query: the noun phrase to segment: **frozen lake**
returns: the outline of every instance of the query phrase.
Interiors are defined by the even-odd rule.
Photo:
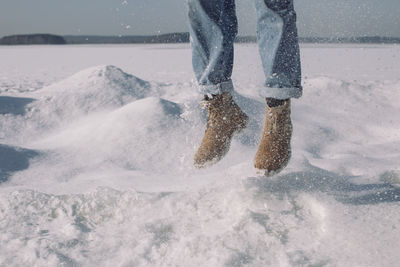
[[[397,266],[400,261],[400,166],[400,45],[360,45],[306,44],[301,46],[304,97],[293,101],[292,115],[294,130],[292,143],[293,155],[288,167],[272,178],[261,177],[252,166],[264,121],[265,102],[255,94],[264,79],[256,44],[241,44],[236,46],[233,80],[237,91],[235,98],[251,119],[249,127],[233,140],[230,152],[221,162],[206,170],[196,170],[192,165],[193,155],[201,139],[205,126],[205,115],[198,105],[201,96],[197,94],[193,79],[190,46],[174,45],[18,46],[0,46],[0,266],[334,266]]]

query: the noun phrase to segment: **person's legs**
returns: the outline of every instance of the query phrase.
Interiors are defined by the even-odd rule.
[[[290,159],[291,151],[290,145],[292,132],[290,98],[298,98],[302,95],[301,78],[300,57],[296,24],[296,15],[293,5],[293,0],[255,0],[256,8],[258,16],[257,33],[260,54],[266,79],[265,86],[260,89],[259,94],[266,99],[267,105],[266,119],[261,141],[254,162],[255,167],[259,169],[265,170],[267,174],[276,173],[285,167]]]
[[[204,94],[219,94],[232,91],[233,87],[231,79],[233,64],[233,43],[237,33],[237,20],[235,10],[235,0],[188,0],[189,8],[190,31],[192,51],[192,64],[199,87],[200,92]]]
[[[293,4],[293,0],[255,0],[255,4],[258,16],[257,27],[257,34],[259,50],[266,79],[265,86],[258,91],[262,97],[279,99],[298,98],[302,95],[300,57],[296,23],[296,15]]]
[[[248,118],[241,110],[238,105],[234,102],[230,93],[233,89],[233,85],[231,79],[233,64],[233,58],[234,54],[233,43],[237,33],[237,20],[235,10],[235,0],[189,0],[189,12],[191,43],[193,56],[192,61],[195,74],[199,87],[199,91],[205,96],[204,103],[208,113],[207,127],[201,143],[194,157],[194,163],[196,167],[203,167],[214,163],[218,161],[226,154],[229,149],[231,140],[234,134],[240,130],[246,127]]]

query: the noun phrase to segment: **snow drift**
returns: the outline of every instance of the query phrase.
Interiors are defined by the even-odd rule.
[[[400,259],[398,254],[400,183],[400,138],[398,131],[400,124],[394,115],[399,113],[399,80],[351,81],[326,75],[311,75],[305,80],[304,98],[293,103],[293,157],[287,169],[270,179],[257,175],[252,166],[252,160],[260,137],[266,103],[249,93],[258,86],[252,82],[248,71],[237,84],[246,84],[246,88],[239,87],[235,98],[251,119],[250,125],[243,134],[234,138],[230,152],[220,163],[206,170],[197,170],[192,167],[192,158],[204,130],[205,117],[191,84],[149,82],[133,76],[114,66],[104,65],[87,69],[36,91],[4,96],[2,100],[14,104],[0,109],[0,171],[0,265],[129,266],[395,266]],[[139,56],[147,49],[136,47],[131,51]]]

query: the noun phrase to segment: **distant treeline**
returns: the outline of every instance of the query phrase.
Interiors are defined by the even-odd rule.
[[[369,36],[365,36],[363,37],[337,37],[333,38],[317,37],[301,37],[300,36],[299,41],[303,43],[360,43],[381,44],[389,44],[400,43],[400,38],[394,37]]]
[[[22,45],[45,44],[137,44],[172,43],[188,43],[190,39],[189,33],[185,32],[183,33],[174,33],[150,36],[85,36],[81,35],[77,36],[72,35],[60,36],[49,34],[37,34],[19,35],[7,36],[0,39],[0,45]],[[368,36],[364,37],[342,37],[338,38],[312,37],[300,37],[299,39],[301,43],[362,43],[379,44],[383,43],[388,44],[400,43],[400,38],[392,37]],[[242,43],[252,43],[257,41],[255,36],[238,36],[235,42]]]
[[[66,43],[65,39],[61,36],[54,35],[50,34],[28,34],[24,35],[18,35],[6,36],[0,39],[0,44],[3,45],[28,45],[47,44],[66,44]]]
[[[124,44],[137,43],[141,44],[152,43],[189,43],[189,33],[169,33],[171,34],[166,34],[150,36],[81,36],[65,35],[64,38],[68,44]]]
[[[359,43],[382,44],[389,44],[400,43],[400,38],[394,37],[369,36],[363,37],[334,37],[330,38],[324,37],[299,37],[299,42],[302,43]],[[239,43],[247,43],[256,42],[257,38],[253,36],[238,36],[235,41]]]
[[[167,34],[152,36],[63,36],[68,44],[113,44],[136,43],[189,43],[189,33],[170,33],[172,34]],[[300,37],[299,40],[302,43],[370,43],[374,44],[385,43],[400,43],[400,38],[392,37],[367,36],[365,37],[337,37],[333,38],[315,37]],[[237,36],[235,42],[240,43],[253,43],[257,41],[256,36]]]
[[[68,35],[64,37],[68,44],[140,44],[169,43],[189,43],[189,33],[185,32],[186,33],[174,33],[151,36],[78,36]],[[363,37],[339,37],[335,38],[315,37],[300,37],[299,40],[302,43],[356,43],[389,44],[400,43],[400,38],[391,37],[369,36]],[[257,42],[257,37],[253,36],[237,36],[235,42],[238,43],[253,43]]]

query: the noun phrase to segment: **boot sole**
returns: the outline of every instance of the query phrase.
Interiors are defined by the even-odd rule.
[[[289,163],[289,162],[291,158],[291,148],[289,151],[288,160],[283,163],[278,169],[269,171],[265,169],[260,169],[256,168],[257,171],[255,172],[259,175],[261,175],[267,177],[271,177],[279,173],[284,169],[286,168]]]

